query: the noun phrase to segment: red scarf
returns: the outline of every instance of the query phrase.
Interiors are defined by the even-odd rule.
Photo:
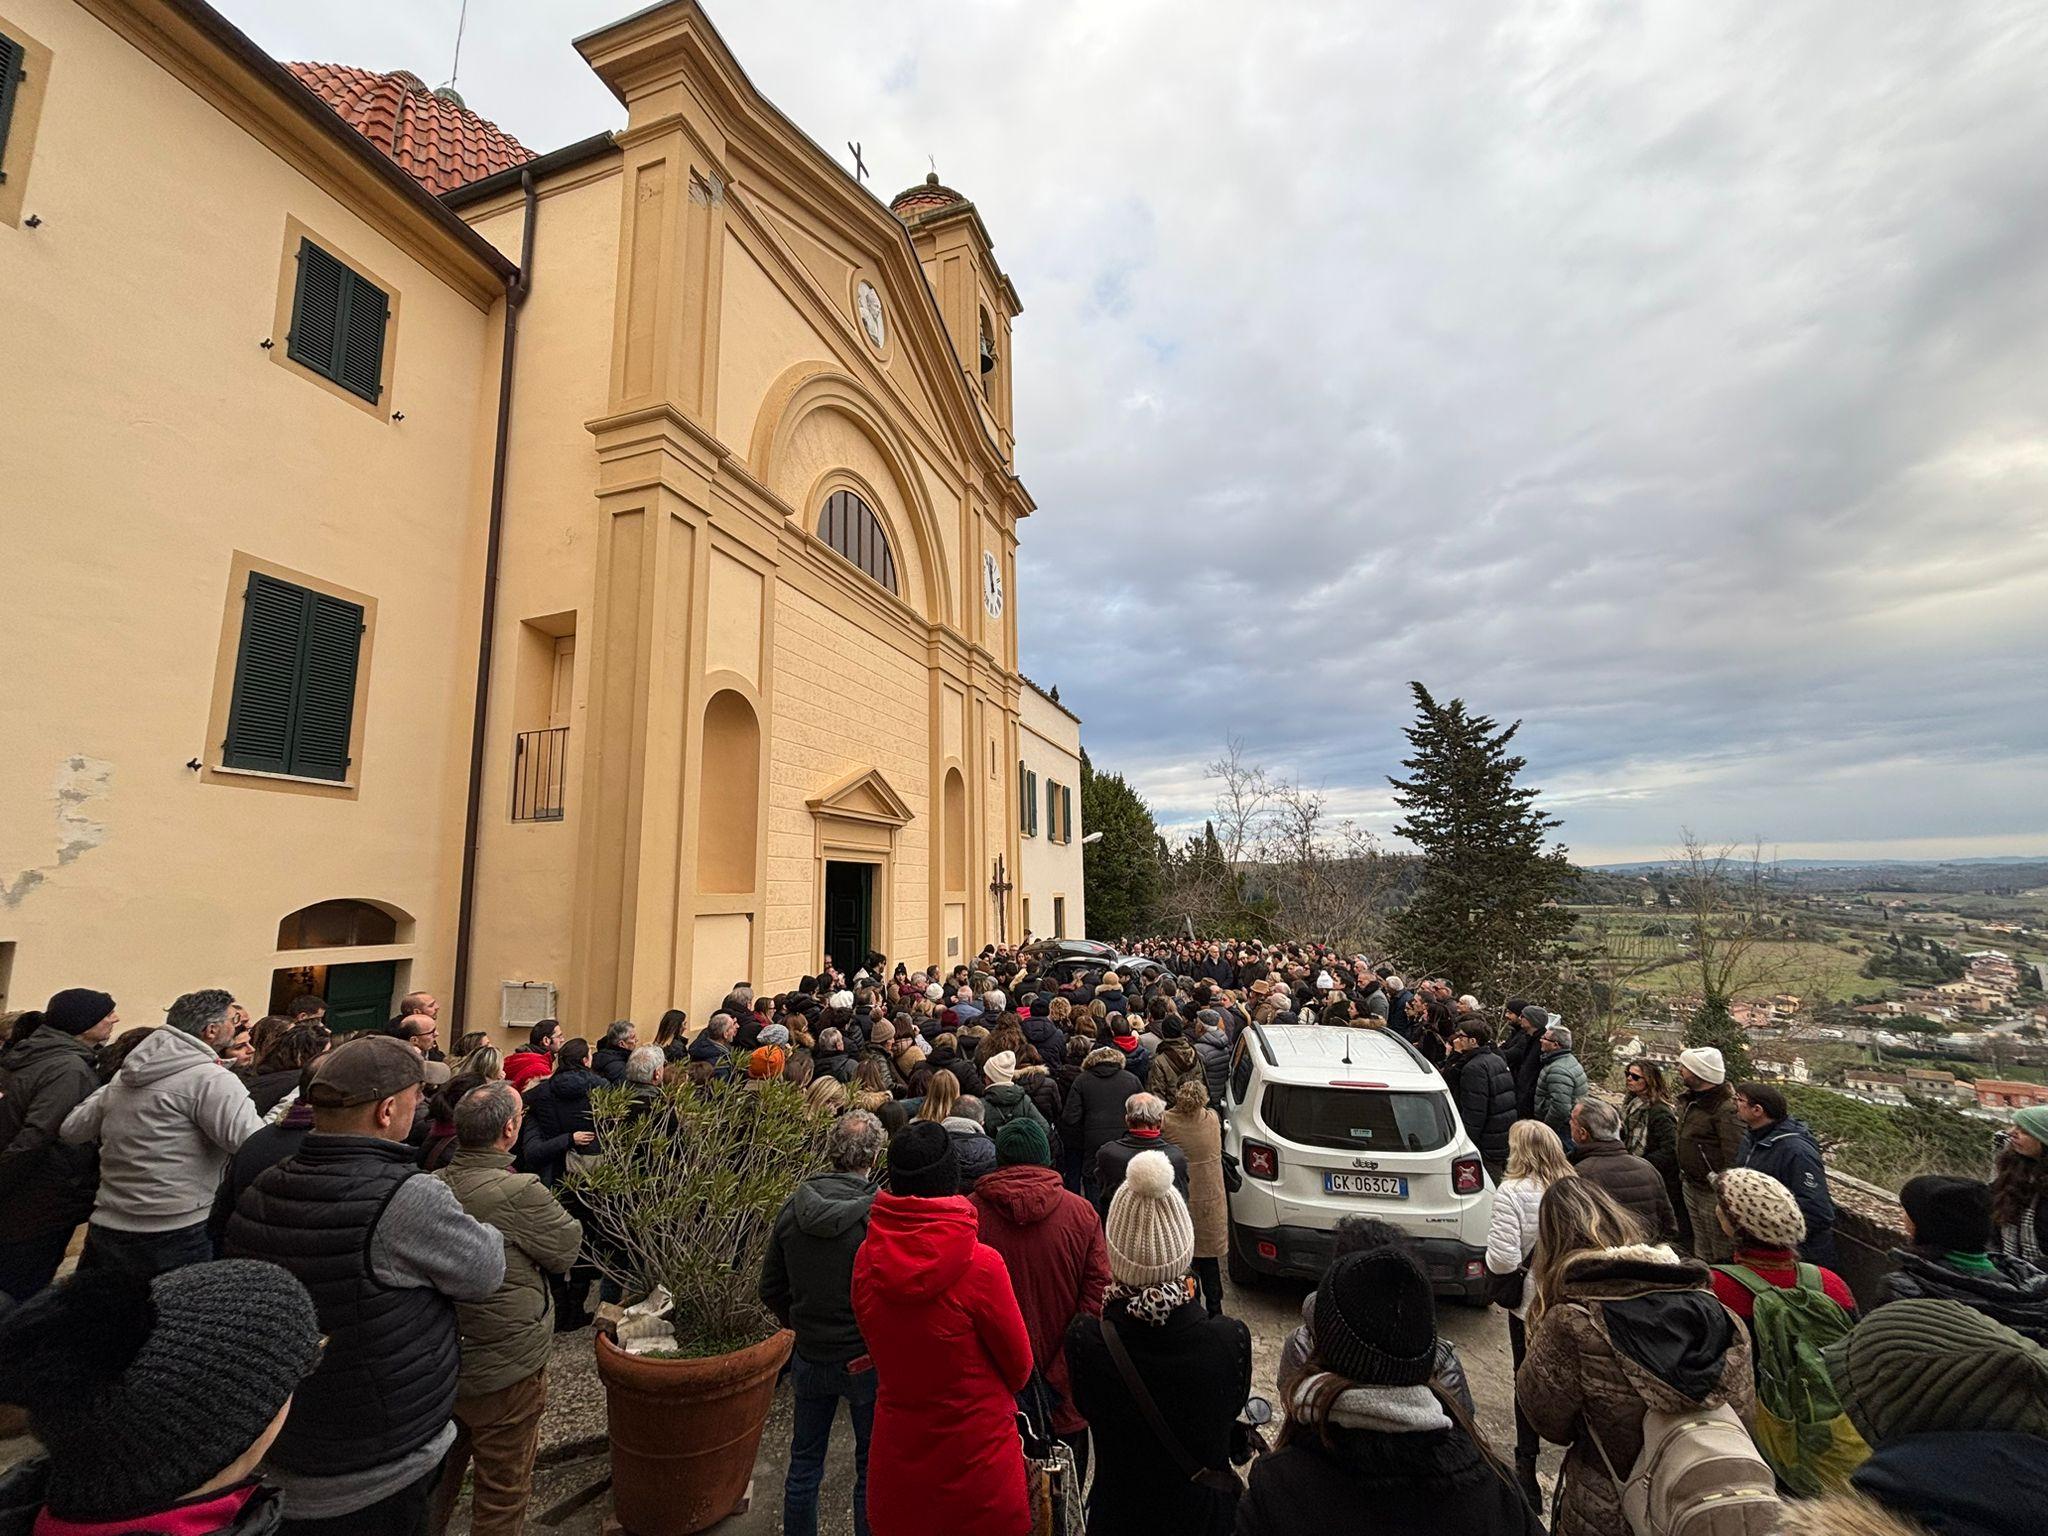
[[[36,1516],[32,1536],[129,1536],[133,1533],[150,1533],[154,1536],[209,1536],[233,1526],[250,1500],[261,1490],[253,1480],[235,1488],[150,1514],[114,1521],[70,1521],[55,1516],[46,1508]]]
[[[1139,1041],[1133,1033],[1113,1037],[1113,1043],[1123,1052],[1127,1055],[1135,1053],[1139,1046]]]
[[[1151,1140],[1160,1139],[1162,1132],[1160,1128],[1130,1127],[1127,1133],[1140,1139]]]

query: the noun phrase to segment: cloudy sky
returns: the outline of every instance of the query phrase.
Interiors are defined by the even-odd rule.
[[[883,197],[936,168],[978,203],[1026,305],[1015,336],[1020,469],[1042,509],[1025,527],[1019,600],[1026,668],[1081,713],[1096,762],[1131,775],[1165,822],[1202,814],[1203,767],[1228,736],[1384,831],[1412,678],[1522,727],[1521,745],[1576,858],[1658,857],[1688,825],[1713,839],[1765,838],[1788,856],[1973,856],[2048,851],[2048,11],[2035,0],[1442,4],[1442,0],[1227,5],[1205,0],[714,0],[709,11],[758,85],[822,145],[860,139]],[[541,151],[622,121],[568,40],[629,10],[631,0],[471,0],[459,83],[470,104]],[[459,0],[225,0],[225,11],[273,52],[447,77]]]

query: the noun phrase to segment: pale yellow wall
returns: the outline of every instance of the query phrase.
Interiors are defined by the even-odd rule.
[[[1030,898],[1032,930],[1038,938],[1053,936],[1054,896],[1066,897],[1066,937],[1086,936],[1083,888],[1082,822],[1080,788],[1080,727],[1077,721],[1027,685],[1020,690],[1019,711],[1020,754],[1024,767],[1037,773],[1038,835],[1021,839],[1019,889]],[[1052,842],[1052,824],[1045,806],[1045,784],[1056,780],[1072,789],[1073,841],[1063,845]]]
[[[893,909],[889,937],[890,956],[919,964],[929,957],[928,861],[936,835],[929,772],[928,676],[922,663],[853,631],[847,621],[807,593],[785,582],[777,594],[774,673],[776,709],[769,729],[769,803],[766,971],[757,982],[780,990],[815,969],[816,822],[805,803],[858,768],[876,768],[912,810],[912,820],[895,832]]]
[[[224,984],[260,1006],[267,998],[279,917],[321,898],[371,897],[415,916],[411,984],[444,990],[451,971],[497,321],[89,15],[64,0],[0,0],[0,13],[53,50],[29,185],[40,229],[0,227],[0,293],[6,294],[8,364],[0,370],[0,523],[11,634],[0,718],[0,939],[16,943],[10,1005],[80,983],[112,991],[128,1023],[153,1022],[177,992]],[[218,758],[207,728],[231,563],[237,551],[370,596],[378,606],[356,795],[203,779],[184,763]],[[271,336],[284,231],[294,217],[396,287],[401,313],[392,403],[407,419],[395,424],[341,402],[257,345]]]
[[[539,201],[530,293],[520,313],[510,431],[492,691],[484,764],[470,1014],[478,1026],[496,1025],[500,1016],[500,984],[508,980],[547,981],[567,993],[578,812],[584,802],[583,739],[595,563],[597,455],[585,422],[603,411],[618,233],[618,161],[608,157],[546,186]],[[510,821],[517,656],[524,622],[561,613],[573,614],[579,640],[562,822]],[[473,219],[480,233],[517,260],[523,227],[522,205],[516,193]],[[579,1033],[609,1021],[575,1021]]]

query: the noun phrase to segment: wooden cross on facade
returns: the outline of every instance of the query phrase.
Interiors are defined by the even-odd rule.
[[[847,146],[853,158],[857,181],[864,183],[869,174],[862,156],[862,145],[856,141],[848,141]]]
[[[1014,887],[1006,875],[1003,855],[997,855],[994,866],[994,875],[989,888],[995,900],[998,945],[1007,943],[1006,931],[1007,895]]]

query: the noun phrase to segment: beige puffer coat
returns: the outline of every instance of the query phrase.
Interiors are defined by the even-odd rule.
[[[550,1293],[543,1273],[566,1274],[582,1246],[582,1228],[535,1175],[512,1172],[510,1155],[487,1149],[459,1149],[449,1166],[430,1175],[448,1183],[467,1214],[504,1235],[505,1279],[496,1291],[481,1301],[457,1303],[461,1355],[458,1396],[467,1398],[500,1390],[534,1374],[548,1363],[553,1341],[553,1318]]]
[[[1516,1379],[1518,1404],[1544,1440],[1568,1446],[1552,1536],[1608,1536],[1627,1530],[1617,1492],[1588,1428],[1596,1435],[1616,1470],[1625,1477],[1642,1448],[1642,1419],[1647,1408],[1671,1411],[1729,1403],[1747,1422],[1755,1405],[1748,1330],[1713,1297],[1709,1267],[1659,1246],[1633,1246],[1583,1253],[1567,1261],[1560,1287],[1562,1297],[1530,1324],[1527,1355]],[[1635,1330],[1638,1337],[1651,1336],[1667,1350],[1650,1365],[1618,1344],[1611,1325],[1627,1330],[1631,1321],[1648,1325]],[[1609,1318],[1608,1305],[1643,1303]]]
[[[1214,1111],[1205,1107],[1191,1116],[1169,1109],[1162,1123],[1162,1138],[1180,1148],[1186,1160],[1188,1173],[1188,1204],[1195,1231],[1195,1253],[1198,1258],[1223,1258],[1228,1248],[1228,1206],[1222,1168],[1219,1119]]]

